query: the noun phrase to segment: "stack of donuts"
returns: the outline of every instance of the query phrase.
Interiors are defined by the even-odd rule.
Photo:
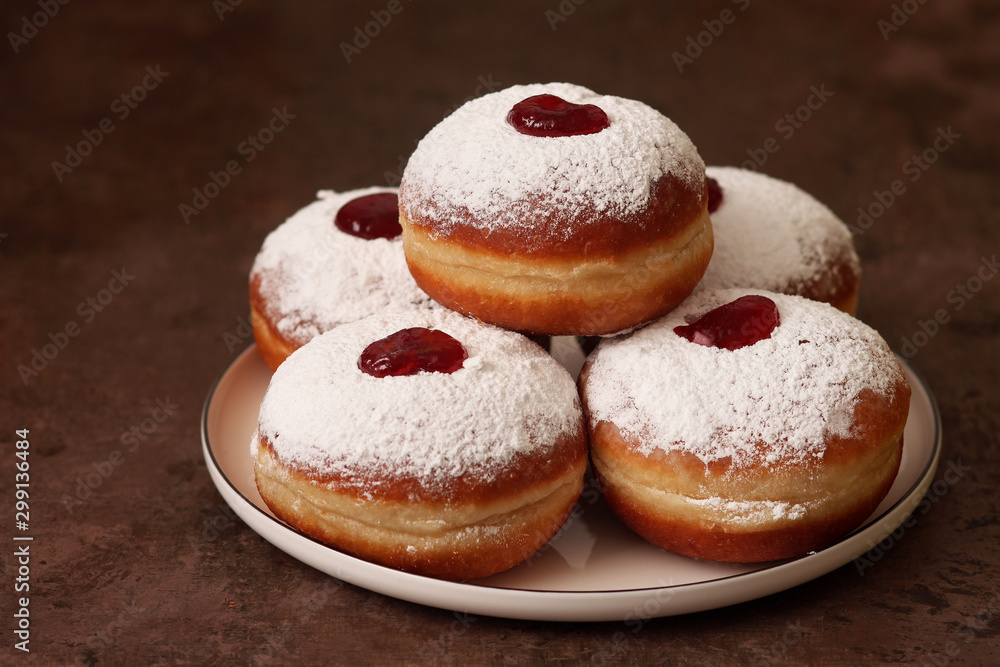
[[[616,516],[650,543],[685,556],[725,562],[758,562],[794,557],[829,545],[864,521],[887,494],[899,469],[910,392],[903,370],[881,336],[853,317],[860,281],[860,266],[847,227],[826,207],[792,184],[742,169],[705,166],[692,142],[672,121],[642,102],[600,95],[574,84],[520,85],[468,102],[432,129],[409,158],[400,187],[325,193],[268,235],[250,273],[250,303],[257,348],[273,372],[251,445],[258,490],[273,514],[308,535],[352,555],[417,574],[457,580],[486,576],[516,566],[545,544],[564,524],[591,473]],[[577,379],[530,337],[571,336],[596,343]]]

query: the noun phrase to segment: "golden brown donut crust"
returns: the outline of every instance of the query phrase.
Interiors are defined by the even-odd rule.
[[[581,492],[587,460],[585,430],[581,421],[579,432],[562,438],[549,455],[537,454],[523,457],[496,479],[485,483],[468,474],[455,479],[447,488],[429,489],[418,480],[373,471],[349,477],[302,469],[280,462],[267,438],[255,437],[257,451],[254,475],[262,498],[276,516],[311,537],[360,558],[413,573],[453,580],[483,577],[514,567],[544,545],[562,527]]]
[[[419,286],[438,303],[473,317],[511,329],[545,335],[590,335],[611,334],[646,323],[669,312],[695,288],[711,258],[713,240],[706,199],[699,212],[684,223],[662,223],[659,234],[648,237],[634,230],[617,238],[617,243],[594,241],[599,247],[571,253],[566,250],[578,246],[580,239],[548,252],[524,253],[496,249],[496,238],[481,248],[436,236],[421,224],[411,224],[401,205],[404,248],[410,271]],[[613,235],[597,234],[595,238]]]
[[[582,230],[568,235],[550,233],[544,239],[542,232],[533,233],[524,229],[500,226],[486,230],[474,224],[470,212],[451,208],[448,212],[458,223],[445,226],[438,221],[414,216],[411,202],[416,196],[404,180],[399,195],[402,227],[423,231],[424,235],[431,236],[468,249],[478,249],[507,258],[532,259],[547,261],[562,259],[572,263],[605,260],[610,262],[656,243],[665,242],[685,234],[690,235],[692,225],[700,225],[703,214],[707,213],[707,190],[702,182],[693,183],[669,173],[652,182],[649,204],[637,214],[621,216],[601,213],[591,207],[585,206],[571,213],[555,210],[540,196],[528,201],[534,212],[531,228],[538,230]]]
[[[879,396],[867,390],[856,398],[854,418],[856,436],[830,438],[823,459],[801,464],[784,463],[775,467],[736,468],[726,459],[706,464],[693,455],[682,451],[658,452],[649,456],[638,453],[639,438],[624,438],[615,425],[601,420],[590,434],[592,464],[607,502],[624,523],[653,544],[680,555],[724,562],[760,562],[794,557],[827,546],[860,524],[886,496],[899,470],[910,392],[905,380],[897,384],[889,396]],[[805,508],[804,516],[773,512],[774,502]],[[740,502],[740,511],[727,510],[709,499]],[[585,410],[589,364],[580,376]],[[763,452],[767,449],[766,443],[757,444]]]
[[[268,311],[266,303],[260,291],[261,277],[255,274],[250,280],[250,294],[251,324],[255,341],[259,352],[265,362],[273,372],[293,352],[301,346],[281,335],[273,325],[271,319],[265,315]]]
[[[784,293],[798,295],[817,301],[829,303],[840,310],[854,316],[856,312],[861,277],[845,256],[836,260],[831,261],[829,265],[825,266],[823,272],[807,284],[790,286]]]

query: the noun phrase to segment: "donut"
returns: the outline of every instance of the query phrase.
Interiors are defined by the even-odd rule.
[[[317,335],[344,323],[352,322],[377,313],[433,308],[437,305],[417,287],[406,266],[398,224],[397,190],[392,188],[367,188],[345,192],[320,191],[316,201],[300,210],[267,236],[253,264],[250,276],[250,299],[252,328],[259,352],[273,371],[290,354]]]
[[[702,160],[690,140],[676,125],[653,108],[636,101],[598,94],[577,85],[555,83],[516,86],[467,102],[422,138],[404,169],[400,190],[400,220],[407,263],[418,285],[439,303],[484,321],[515,330],[547,335],[599,335],[627,330],[665,314],[693,290],[707,266],[713,247]]]
[[[722,562],[758,562],[790,558],[827,546],[862,523],[888,493],[900,465],[910,389],[898,361],[876,331],[830,305],[800,297],[746,289],[697,291],[668,316],[630,335],[602,341],[581,372],[580,385],[589,432],[592,464],[607,502],[624,523],[654,545],[681,555]]]
[[[580,494],[587,462],[586,431],[574,381],[563,367],[528,338],[442,309],[374,316],[336,328],[317,337],[288,357],[273,375],[260,408],[258,427],[251,444],[257,488],[274,515],[303,533],[351,555],[403,571],[452,580],[482,577],[513,567],[546,543],[562,526]]]
[[[802,296],[831,304],[849,314],[855,314],[861,275],[860,264],[849,229],[830,209],[793,184],[752,171],[731,167],[709,166],[706,170],[709,186],[709,206],[715,239],[715,251],[698,289],[752,288]]]

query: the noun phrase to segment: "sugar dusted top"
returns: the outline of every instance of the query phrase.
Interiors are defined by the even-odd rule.
[[[563,367],[528,338],[443,310],[376,316],[326,332],[292,354],[275,372],[260,408],[258,433],[268,439],[280,461],[308,471],[323,471],[348,477],[374,471],[417,478],[432,489],[469,472],[486,481],[494,479],[519,456],[551,447],[560,435],[577,433],[583,421],[574,381]],[[468,355],[460,369],[450,374],[421,372],[414,375],[376,378],[360,371],[357,361],[367,345],[409,326],[440,330],[461,342]]]
[[[447,235],[456,224],[471,224],[488,233],[498,228],[523,229],[552,243],[571,237],[576,227],[597,224],[602,216],[629,218],[648,208],[653,184],[668,173],[695,188],[701,189],[705,166],[689,138],[674,123],[654,109],[638,101],[597,94],[585,88],[567,83],[519,85],[467,102],[430,131],[418,145],[405,169],[401,186],[401,207],[411,219],[434,220],[439,234]],[[606,113],[611,125],[596,133],[559,137],[538,137],[521,134],[505,120],[514,105],[534,95],[553,94],[573,104],[594,104]],[[540,206],[573,218],[574,226],[532,228]]]
[[[397,193],[393,188],[368,188],[341,193],[322,191],[318,193],[318,200],[297,212],[268,236],[254,262],[250,278],[260,277],[260,289],[268,310],[266,314],[283,336],[301,345],[315,336],[340,324],[355,321],[376,313],[435,307],[433,301],[416,285],[407,268],[400,237],[365,239],[343,232],[335,226],[335,217],[342,206],[356,198],[379,193]]]
[[[776,467],[784,463],[804,463],[824,455],[827,435],[849,436],[856,397],[864,388],[887,397],[903,378],[901,367],[882,338],[873,329],[827,304],[798,297],[744,289],[705,290],[688,298],[673,312],[653,324],[626,337],[602,341],[593,360],[585,390],[592,426],[603,420],[616,424],[624,436],[642,436],[643,453],[682,451],[708,463],[730,458],[735,468],[756,465]],[[694,344],[673,331],[704,313],[746,294],[763,294],[777,303],[781,322],[768,338],[734,351]],[[767,450],[758,450],[757,442],[769,443]]]
[[[722,200],[717,210],[711,214],[715,244],[713,257],[698,288],[721,289],[736,287],[746,287],[786,293],[796,293],[834,265],[844,262],[856,276],[860,273],[860,265],[848,228],[830,209],[793,184],[755,172],[732,167],[709,166],[705,174],[716,180],[721,188]]]

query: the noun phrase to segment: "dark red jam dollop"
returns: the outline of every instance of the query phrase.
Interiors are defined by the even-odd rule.
[[[610,122],[606,113],[596,105],[571,103],[557,96],[549,94],[541,94],[527,98],[516,104],[509,112],[506,121],[520,133],[538,137],[559,137],[592,134],[609,127]]]
[[[416,327],[401,330],[368,345],[358,360],[358,366],[362,372],[375,377],[399,376],[412,375],[422,371],[429,372],[452,373],[461,368],[468,355],[461,343],[443,331]]]
[[[364,196],[352,200],[343,205],[335,216],[335,226],[345,233],[369,240],[377,238],[385,238],[390,239],[398,236],[403,232],[399,223],[398,196],[392,193],[383,193]]]
[[[716,212],[723,202],[723,192],[721,187],[717,180],[711,177],[706,177],[706,183],[708,195],[708,212],[711,214]]]
[[[696,344],[730,350],[734,350],[751,345],[768,338],[779,324],[779,316],[776,304],[769,298],[757,295],[747,295],[709,311],[696,321],[688,325],[675,327],[674,333]]]

